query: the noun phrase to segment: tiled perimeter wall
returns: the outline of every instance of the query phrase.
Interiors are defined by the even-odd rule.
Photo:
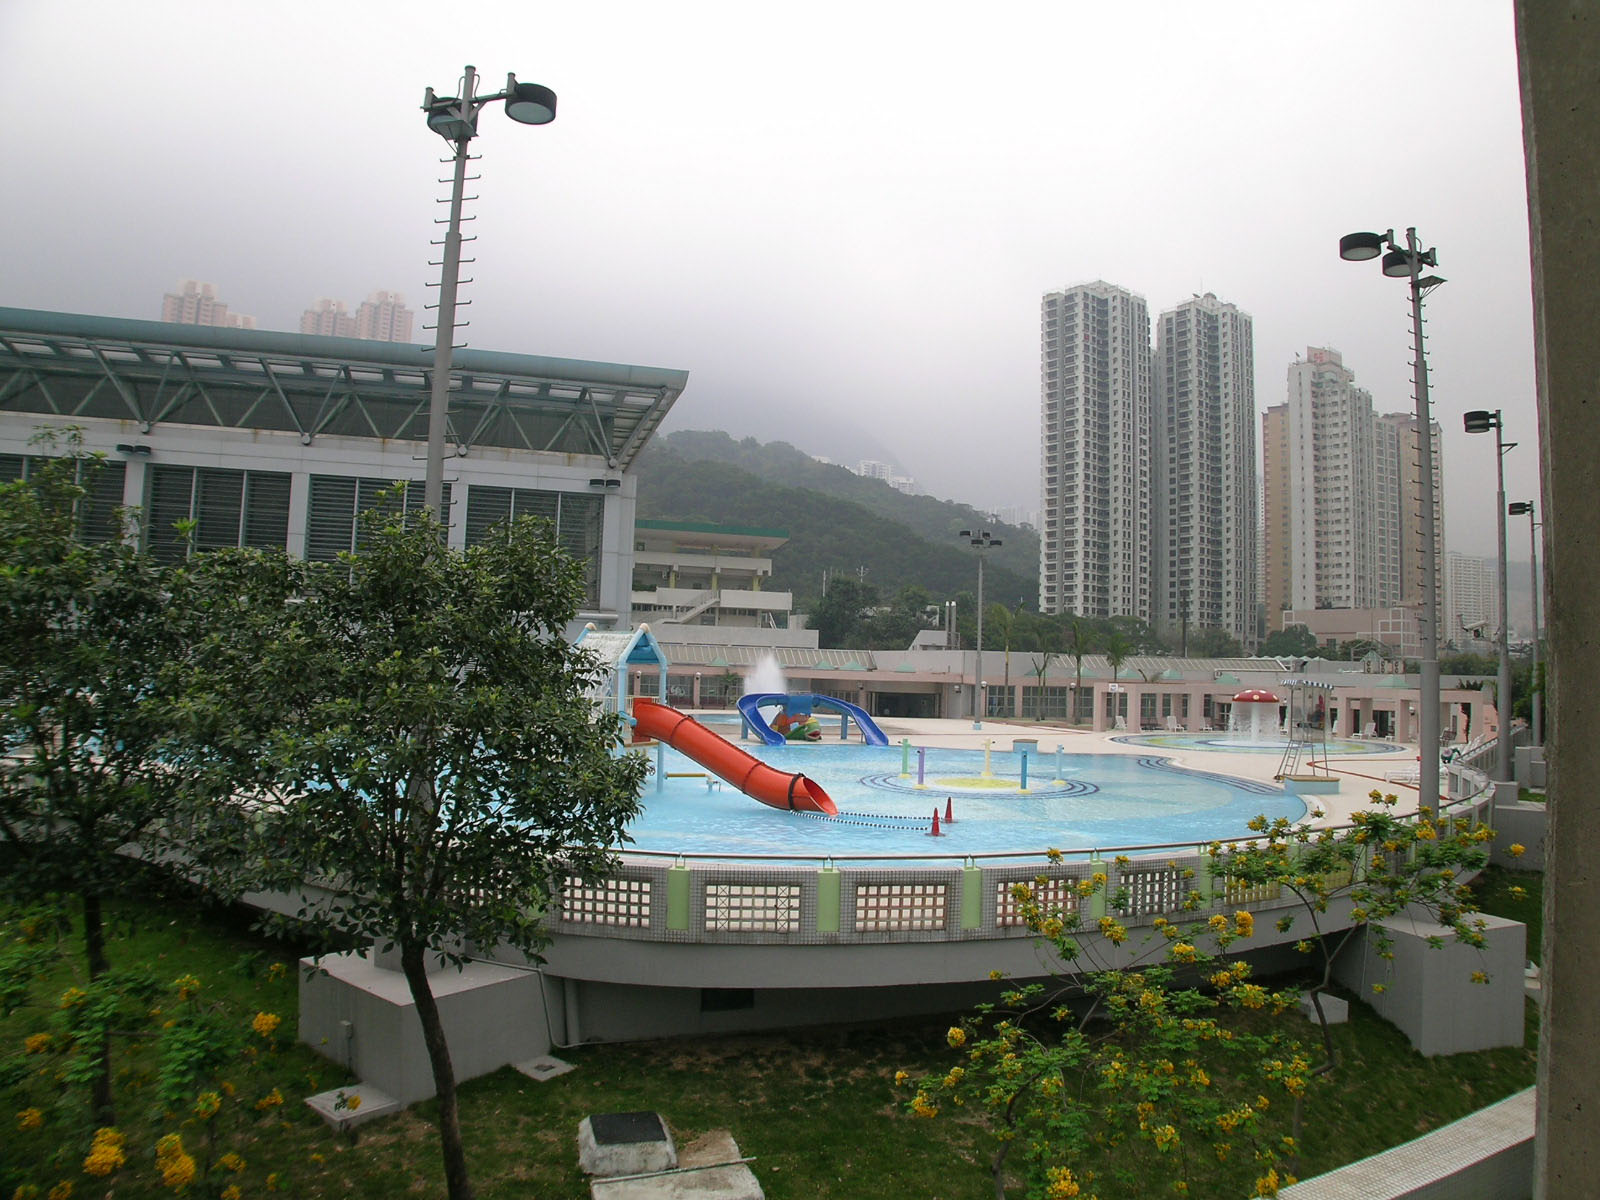
[[[566,879],[548,928],[559,934],[706,944],[865,944],[1030,937],[1011,891],[1018,882],[1031,885],[1046,913],[1080,914],[1087,925],[1107,916],[1125,924],[1144,925],[1163,915],[1175,919],[1220,909],[1280,907],[1278,887],[1249,887],[1211,875],[1211,861],[1200,846],[1184,854],[1118,860],[1114,857],[1053,864],[995,866],[846,868],[714,863],[666,866],[628,863],[606,880]],[[1467,796],[1450,807],[1449,819],[1469,825],[1489,821],[1492,793],[1474,772],[1451,772],[1451,796]],[[1105,873],[1107,885],[1085,898],[1078,888],[1096,873]],[[1215,895],[1195,910],[1184,906],[1193,892]]]

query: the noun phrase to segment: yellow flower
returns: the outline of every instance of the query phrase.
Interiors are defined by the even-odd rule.
[[[180,1134],[168,1134],[158,1140],[156,1148],[156,1165],[161,1170],[164,1184],[175,1190],[182,1190],[194,1180],[196,1173],[195,1160],[183,1150]]]
[[[1241,909],[1234,914],[1234,924],[1236,933],[1241,937],[1249,937],[1253,935],[1254,917],[1252,913]]]
[[[70,1181],[60,1181],[47,1194],[47,1200],[69,1200],[73,1193],[74,1184]]]
[[[265,1112],[284,1103],[284,1098],[279,1088],[275,1087],[266,1095],[256,1102],[255,1107],[257,1111]]]
[[[958,1066],[951,1069],[945,1077],[943,1081],[943,1086],[947,1089],[952,1089],[956,1087],[964,1077],[965,1073],[964,1069]]]
[[[31,1130],[41,1128],[44,1123],[42,1110],[34,1107],[29,1107],[18,1112],[16,1119],[17,1126],[21,1130]]]
[[[269,1192],[276,1192],[279,1188],[279,1177],[278,1173],[274,1172],[267,1175],[266,1180],[266,1187]]]
[[[217,1092],[209,1091],[199,1094],[192,1110],[196,1116],[203,1120],[208,1120],[220,1110],[222,1102],[221,1097]]]
[[[124,1136],[113,1127],[101,1127],[94,1135],[91,1149],[83,1162],[83,1170],[90,1175],[103,1177],[110,1174],[124,1165],[126,1160],[123,1150]]]
[[[281,1017],[276,1014],[265,1012],[258,1012],[252,1020],[252,1028],[255,1032],[263,1037],[271,1037],[281,1023]]]
[[[936,1116],[939,1110],[935,1105],[931,1104],[926,1096],[919,1092],[912,1101],[912,1110],[915,1115],[930,1119]]]
[[[894,1079],[894,1083],[897,1087],[902,1086],[909,1080],[909,1074],[904,1070],[898,1070],[895,1074]]]
[[[1060,863],[1063,858],[1062,852],[1058,849],[1054,848],[1049,848],[1046,852],[1047,859],[1052,863]]]
[[[69,987],[61,995],[59,1001],[59,1008],[65,1009],[81,1005],[87,998],[87,993],[78,987]]]
[[[25,1052],[30,1055],[40,1054],[49,1049],[52,1041],[50,1034],[41,1032],[29,1035],[24,1039]]]
[[[1477,984],[1487,984],[1489,979],[1486,973],[1480,970],[1471,972],[1470,982]]]
[[[1275,1168],[1271,1168],[1266,1175],[1257,1180],[1254,1196],[1266,1198],[1275,1197],[1279,1194],[1280,1178]]]
[[[1153,1135],[1158,1151],[1165,1152],[1175,1148],[1179,1141],[1179,1136],[1174,1126],[1168,1124],[1155,1128]]]
[[[1514,858],[1519,858],[1525,853],[1526,847],[1520,843],[1512,843],[1507,849],[1508,854]]]
[[[202,985],[200,980],[194,976],[186,974],[173,980],[172,985],[178,992],[180,1000],[187,1000],[191,998],[201,990]]]
[[[1048,1200],[1069,1200],[1080,1195],[1081,1188],[1069,1167],[1057,1167],[1050,1170],[1047,1175],[1047,1189],[1045,1194]]]
[[[957,1026],[955,1027],[950,1027],[947,1032],[946,1039],[949,1046],[953,1048],[958,1048],[964,1045],[967,1040],[967,1032],[962,1028]]]
[[[223,1188],[220,1194],[220,1200],[242,1200],[242,1190],[235,1184],[231,1184]]]
[[[1178,942],[1171,945],[1170,952],[1171,956],[1175,961],[1183,963],[1193,963],[1196,958],[1196,948],[1191,944],[1184,942]]]
[[[245,1160],[236,1153],[230,1152],[221,1156],[218,1160],[218,1165],[230,1172],[236,1173],[244,1169],[246,1165]]]
[[[269,981],[275,982],[281,979],[287,974],[288,968],[286,964],[280,961],[271,963],[268,968],[266,974]]]

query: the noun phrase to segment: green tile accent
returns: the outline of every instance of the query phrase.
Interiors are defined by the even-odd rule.
[[[836,868],[826,867],[818,872],[817,932],[822,933],[838,933],[840,928],[842,876]]]
[[[982,922],[983,895],[982,888],[982,869],[975,866],[966,866],[962,870],[961,926],[963,930],[976,929],[980,927]]]
[[[691,871],[686,865],[675,865],[667,870],[667,925],[669,930],[680,931],[687,931],[689,927],[691,888]]]

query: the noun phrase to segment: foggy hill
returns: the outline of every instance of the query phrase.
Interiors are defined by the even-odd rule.
[[[788,444],[736,440],[721,432],[682,431],[654,439],[637,461],[639,518],[712,522],[784,530],[791,540],[773,554],[774,587],[795,592],[797,608],[805,609],[821,592],[822,572],[853,573],[865,566],[865,578],[886,600],[905,586],[921,586],[936,600],[976,590],[975,552],[958,540],[957,531],[977,525],[992,530],[1004,543],[990,554],[985,566],[985,601],[1032,607],[1037,601],[1038,537],[1030,530],[990,522],[970,506],[900,493],[882,481],[859,477],[841,467],[820,463]]]

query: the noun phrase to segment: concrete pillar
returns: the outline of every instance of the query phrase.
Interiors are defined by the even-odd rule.
[[[1595,420],[1600,374],[1600,232],[1595,221],[1595,197],[1600,194],[1600,4],[1593,0],[1516,0],[1516,21],[1529,199],[1544,524],[1544,591],[1549,600],[1548,760],[1550,824],[1546,847],[1535,1197],[1556,1200],[1591,1196],[1600,1173],[1600,1006],[1594,1003],[1595,962],[1600,962],[1600,872],[1594,849],[1600,845],[1600,740],[1593,736],[1600,713],[1600,532],[1592,518],[1595,496],[1600,494],[1600,427]]]

